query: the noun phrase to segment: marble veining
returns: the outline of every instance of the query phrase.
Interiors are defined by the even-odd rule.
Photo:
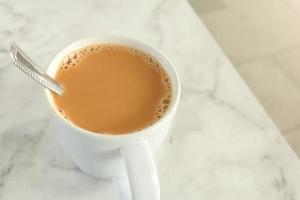
[[[267,199],[290,200],[300,199],[300,164],[298,159],[247,87],[186,0],[121,1],[117,0],[65,1],[54,0],[46,1],[31,0],[27,1],[13,0],[0,0],[0,170],[0,200],[31,199],[55,200],[66,199],[96,199],[116,199],[116,192],[111,182],[90,177],[82,173],[65,154],[58,143],[51,125],[51,120],[42,89],[14,67],[9,59],[8,50],[11,43],[16,41],[44,70],[59,50],[77,39],[100,34],[113,34],[126,35],[149,42],[160,49],[167,55],[177,68],[181,79],[183,92],[177,115],[168,139],[155,157],[160,177],[162,199],[190,199],[206,199],[213,200],[226,199],[263,200]]]

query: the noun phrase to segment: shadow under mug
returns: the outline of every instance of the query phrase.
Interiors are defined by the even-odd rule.
[[[126,200],[134,199],[135,200],[155,200],[160,199],[160,193],[159,182],[154,161],[151,153],[156,151],[166,136],[177,108],[179,102],[180,92],[180,84],[178,75],[175,69],[168,59],[157,49],[150,45],[143,42],[125,37],[117,36],[100,36],[81,40],[74,43],[64,49],[57,54],[48,67],[47,74],[54,77],[61,61],[67,55],[71,52],[89,45],[100,43],[114,43],[137,48],[155,57],[161,64],[170,77],[173,90],[173,96],[168,109],[164,115],[156,122],[152,125],[140,131],[122,135],[111,135],[94,133],[76,126],[65,119],[58,111],[55,107],[50,91],[45,90],[46,96],[54,116],[54,127],[59,141],[66,152],[83,172],[93,177],[112,180],[115,184],[118,192],[119,199]]]

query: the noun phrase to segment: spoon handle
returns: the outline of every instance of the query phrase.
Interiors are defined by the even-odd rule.
[[[58,84],[55,80],[42,71],[37,65],[33,63],[23,51],[16,45],[12,45],[10,48],[10,55],[13,62],[18,68],[37,82],[50,90],[55,93],[59,95],[61,95],[63,91],[63,90],[62,86]]]

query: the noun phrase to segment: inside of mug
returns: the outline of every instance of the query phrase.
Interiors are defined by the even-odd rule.
[[[158,60],[158,61],[162,66],[169,76],[171,80],[172,88],[172,98],[167,111],[163,114],[161,118],[157,120],[154,124],[145,128],[140,131],[134,131],[126,134],[138,133],[143,131],[154,127],[166,118],[166,117],[174,108],[175,104],[178,104],[179,96],[179,83],[178,76],[174,68],[168,60],[160,51],[149,45],[139,41],[127,38],[114,36],[105,36],[107,37],[95,38],[91,38],[78,41],[72,44],[61,51],[53,60],[49,66],[47,73],[49,76],[54,77],[58,69],[60,64],[65,57],[72,52],[90,45],[112,43],[122,45],[139,49],[149,54]],[[55,105],[53,98],[50,91],[45,90],[48,101],[50,103],[51,109],[59,119],[64,121],[67,124],[73,128],[82,130],[81,131],[95,134],[96,133],[85,129],[83,129],[68,120],[60,113]],[[114,136],[110,134],[102,134],[98,134],[99,135]]]

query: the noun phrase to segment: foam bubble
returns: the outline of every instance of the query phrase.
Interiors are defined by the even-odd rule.
[[[128,48],[127,51],[130,53],[135,55],[139,53],[135,50],[137,49],[132,48]]]
[[[63,117],[67,120],[71,120],[69,118],[62,109],[57,110],[59,111],[60,115],[62,115],[62,117]]]
[[[163,100],[163,104],[169,104],[170,103],[170,99],[168,98],[167,98]]]
[[[70,55],[71,60],[72,59],[76,59],[77,57],[77,53],[76,52],[72,52]]]
[[[64,62],[64,64],[70,64],[71,63],[71,59],[69,57],[65,57]]]

